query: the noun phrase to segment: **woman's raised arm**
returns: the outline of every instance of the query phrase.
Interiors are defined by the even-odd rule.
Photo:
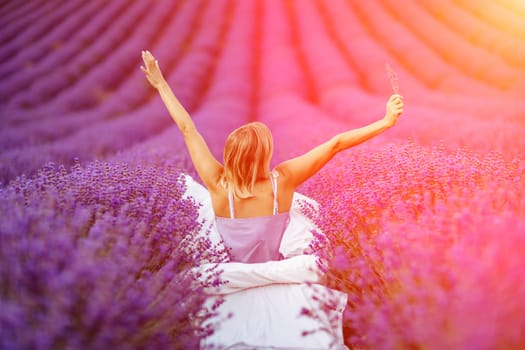
[[[150,84],[158,91],[170,115],[177,125],[183,136],[191,158],[194,165],[201,179],[208,188],[216,186],[223,167],[213,155],[210,151],[206,143],[196,128],[189,114],[175,96],[165,79],[160,69],[157,61],[149,51],[142,51],[142,57],[144,64],[141,68]]]
[[[386,115],[380,120],[363,127],[338,134],[326,142],[318,146],[306,153],[298,157],[285,161],[274,168],[286,178],[288,183],[295,188],[315,174],[331,159],[339,152],[364,142],[381,133],[396,124],[398,117],[403,113],[403,103],[402,96],[395,94],[390,97],[386,105]]]

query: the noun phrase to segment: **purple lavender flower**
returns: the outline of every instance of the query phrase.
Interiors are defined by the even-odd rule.
[[[196,238],[201,227],[197,221],[197,206],[191,199],[182,199],[185,187],[179,172],[172,168],[131,167],[123,163],[112,164],[96,162],[82,167],[78,164],[69,171],[51,164],[43,168],[34,179],[19,178],[3,189],[0,204],[3,219],[0,224],[0,278],[3,284],[0,299],[3,311],[0,316],[2,348],[88,348],[92,349],[109,348],[197,348],[201,337],[212,330],[199,328],[199,324],[213,313],[202,309],[205,298],[202,285],[191,268],[199,265],[200,261],[221,261],[221,252],[208,245],[204,237]],[[212,279],[206,283],[217,283]]]

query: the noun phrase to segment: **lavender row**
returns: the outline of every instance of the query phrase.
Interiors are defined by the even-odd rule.
[[[76,11],[75,14],[58,23],[56,27],[43,38],[31,45],[31,49],[25,51],[26,58],[12,61],[7,60],[2,68],[15,72],[7,78],[7,83],[2,89],[1,95],[3,99],[10,100],[18,95],[27,93],[26,89],[38,79],[45,79],[49,84],[49,80],[58,80],[58,74],[66,76],[69,85],[79,78],[74,73],[69,65],[74,62],[75,56],[90,50],[89,45],[98,37],[104,36],[105,29],[118,13],[123,12],[123,4],[115,1],[102,12],[95,2],[94,2]],[[21,67],[16,66],[24,61],[33,63],[24,69],[24,74],[19,74]],[[79,26],[78,22],[87,23],[84,27]],[[96,52],[90,53],[94,56],[100,55]],[[89,20],[96,14],[96,20]],[[46,53],[39,52],[40,48]],[[50,90],[49,95],[53,96]]]
[[[136,62],[136,66],[132,73],[126,75],[127,79],[125,84],[111,94],[111,98],[94,110],[78,111],[59,113],[55,110],[65,109],[60,102],[54,101],[48,109],[41,108],[42,112],[37,112],[25,113],[32,123],[15,126],[3,131],[2,144],[5,149],[19,146],[47,142],[63,137],[70,133],[77,131],[90,124],[121,116],[127,113],[135,113],[138,106],[148,99],[152,93],[143,77],[143,73],[137,68],[140,64],[140,50],[138,46],[136,51],[129,54]],[[182,22],[174,21],[177,27],[183,27],[179,30],[179,34],[185,34],[183,30],[189,22],[183,20]],[[186,92],[194,90],[184,89],[187,91],[179,93],[182,100],[189,103],[190,95]],[[20,117],[20,112],[14,110],[12,118],[18,122],[25,117]],[[193,13],[183,13],[177,18],[186,19]],[[168,47],[168,42],[159,42]],[[185,67],[177,67],[178,72]],[[197,7],[189,8],[193,12]],[[119,63],[113,62],[113,67]],[[176,40],[170,40],[176,44]],[[181,35],[179,41],[184,37]]]
[[[440,23],[433,18],[423,9],[418,5],[410,1],[405,1],[401,4],[390,1],[386,1],[388,8],[395,12],[412,31],[417,32],[428,47],[438,51],[442,55],[444,59],[449,61],[465,75],[489,84],[503,90],[510,89],[518,80],[520,75],[523,74],[521,70],[508,66],[501,58],[494,55],[491,51],[487,51],[480,48],[459,37],[446,26]],[[452,46],[454,50],[447,50]],[[417,18],[417,22],[411,19]],[[404,10],[399,11],[400,7]],[[434,35],[438,32],[439,36]],[[421,23],[425,23],[424,27]]]
[[[522,24],[522,18],[525,14],[525,9],[522,4],[511,1],[507,1],[495,3],[488,3],[483,6],[478,6],[473,2],[466,0],[456,1],[457,6],[464,8],[468,12],[477,17],[482,21],[494,28],[496,28],[508,35],[521,40],[525,40],[525,29]]]
[[[31,21],[40,16],[44,16],[52,10],[58,5],[49,2],[41,1],[33,1],[31,2],[9,2],[9,4],[5,3],[0,14],[0,25],[7,30],[0,32],[0,39],[6,43],[13,39],[16,35],[26,28]]]
[[[403,94],[417,91],[423,95],[430,92],[419,76],[415,76],[400,61],[404,58],[395,56],[388,46],[371,34],[365,23],[349,5],[345,0],[335,0],[330,2],[330,7],[322,2],[318,2],[318,6],[321,14],[325,16],[325,21],[332,24],[334,34],[341,43],[343,49],[341,49],[356,68],[360,76],[360,81],[362,89],[368,92],[373,93],[387,94],[392,92],[387,84],[385,84],[385,74],[384,67],[386,62],[394,67],[401,81]]]
[[[507,159],[518,157],[525,151],[525,144],[520,136],[523,129],[523,121],[511,119],[503,112],[494,112],[490,119],[481,117],[475,113],[462,113],[440,110],[416,103],[412,106],[406,97],[407,107],[396,126],[369,142],[381,144],[386,141],[397,140],[404,142],[410,140],[426,146],[442,145],[448,152],[460,148],[483,154],[499,152]],[[276,97],[263,103],[260,112],[261,120],[267,122],[273,132],[283,136],[276,136],[276,140],[285,140],[280,145],[283,149],[283,154],[294,155],[304,152],[318,143],[326,141],[336,133],[364,126],[382,118],[385,113],[386,97],[365,94],[361,90],[345,88],[334,92],[324,101],[324,106],[313,105],[297,97]],[[302,141],[300,135],[310,134],[309,141]],[[356,99],[360,103],[351,103]],[[524,108],[516,110],[523,112]],[[295,140],[287,143],[286,140]]]
[[[302,62],[298,60],[299,55],[297,44],[294,40],[295,36],[295,32],[291,24],[289,13],[284,2],[264,2],[264,16],[262,20],[261,45],[261,51],[265,53],[260,57],[260,68],[259,88],[261,100],[271,99],[276,96],[292,94],[308,100],[314,93],[314,88],[313,83],[307,79],[307,73],[304,71]]]
[[[377,3],[358,4],[352,2],[352,10],[362,17],[372,32],[384,46],[396,56],[398,60],[408,66],[410,71],[421,80],[430,88],[453,92],[458,91],[469,91],[469,94],[486,95],[495,93],[495,89],[489,86],[481,84],[472,78],[465,75],[456,67],[441,56],[442,52],[433,50],[414,34],[413,29],[405,27],[405,22],[397,21],[385,12],[384,7]],[[410,50],[410,55],[405,54]],[[467,90],[468,86],[472,87]]]
[[[482,88],[479,82],[471,79],[467,81],[459,71],[452,77],[447,79],[454,84],[461,84],[461,94],[454,94],[447,91],[448,87],[444,86],[436,90],[431,90],[418,81],[427,74],[435,74],[436,79],[443,79],[444,71],[436,70],[438,66],[443,64],[439,58],[434,62],[427,65],[421,65],[418,55],[425,51],[425,47],[414,38],[414,34],[405,30],[401,24],[392,21],[377,4],[367,4],[367,6],[374,6],[375,12],[370,9],[362,14],[365,16],[373,12],[378,14],[373,18],[374,27],[381,25],[384,30],[384,41],[377,41],[365,28],[370,25],[362,19],[349,3],[345,2],[334,1],[328,5],[322,2],[318,2],[319,16],[324,16],[324,21],[331,30],[333,44],[338,46],[346,60],[351,62],[360,78],[360,85],[359,90],[366,90],[359,95],[374,94],[380,93],[384,97],[392,92],[386,79],[385,64],[396,59],[395,69],[400,72],[401,86],[401,92],[405,97],[417,99],[418,103],[430,105],[440,109],[446,108],[450,111],[463,111],[470,113],[474,111],[487,117],[491,117],[503,110],[513,110],[506,105],[516,104],[520,91],[518,86],[514,94],[506,94],[487,86]],[[329,106],[334,96],[341,93],[335,89],[322,89],[321,105]],[[407,59],[413,59],[413,66],[408,72],[404,67]],[[475,96],[480,94],[484,96],[490,92],[491,99],[484,98],[482,103]],[[341,84],[342,90],[357,91],[346,84]],[[521,111],[511,117],[515,119],[520,118]],[[403,54],[392,56],[399,50],[403,50]],[[322,60],[327,61],[333,56],[327,56]],[[396,42],[397,46],[391,46],[390,41]],[[320,75],[316,75],[312,78],[317,81]],[[359,103],[359,99],[354,99],[352,103]],[[425,69],[432,65],[432,69]],[[370,86],[370,92],[366,87]],[[405,54],[409,51],[410,55]]]
[[[61,106],[62,110],[73,109],[82,109],[95,106],[103,100],[105,92],[111,91],[113,85],[123,78],[129,72],[135,61],[131,55],[147,42],[140,36],[131,35],[126,31],[126,27],[132,28],[141,17],[146,6],[142,3],[135,3],[144,5],[133,8],[133,12],[119,17],[125,23],[117,30],[108,32],[103,40],[96,41],[93,46],[75,59],[70,67],[73,76],[81,76],[79,80],[68,81],[68,75],[61,72],[53,72],[49,81],[40,80],[34,83],[22,97],[12,99],[11,104],[17,106],[32,106],[41,105],[45,106],[50,103]],[[104,59],[108,54],[111,59]],[[114,66],[114,62],[118,62],[118,66]]]
[[[326,91],[339,85],[359,85],[359,77],[350,63],[342,54],[341,51],[327,31],[327,23],[323,23],[322,19],[319,15],[318,10],[314,2],[308,2],[304,5],[294,1],[290,9],[294,13],[296,28],[300,43],[300,52],[299,54],[303,56],[313,80],[315,81],[317,97]]]
[[[9,10],[4,15],[4,20],[2,23],[2,32],[0,36],[5,44],[9,44],[12,41],[28,35],[24,32],[34,30],[28,25],[40,17],[44,17],[50,14],[57,6],[57,4],[40,1],[35,1],[30,3],[24,3],[28,6],[22,6],[17,9]],[[6,58],[3,55],[2,58]]]
[[[476,98],[469,99],[465,97],[457,99],[436,94],[427,96],[427,100],[433,103],[420,102],[417,95],[407,94],[404,99],[406,106],[405,111],[396,126],[384,134],[380,138],[394,138],[404,140],[412,140],[424,145],[432,145],[443,144],[450,150],[464,147],[477,152],[484,153],[495,151],[506,153],[507,159],[520,155],[524,150],[524,145],[519,135],[523,127],[521,117],[525,112],[525,105],[516,100],[508,99],[496,99],[484,100],[484,105]],[[383,117],[385,113],[385,106],[388,96],[369,95],[356,88],[342,87],[326,95],[320,106],[328,117],[340,122],[347,129],[364,126]]]
[[[123,117],[103,122],[99,122],[64,138],[48,144],[21,148],[8,151],[1,155],[3,161],[1,171],[3,181],[6,182],[22,173],[32,174],[44,163],[51,160],[70,165],[75,157],[85,161],[98,157],[104,157],[127,148],[159,132],[171,123],[164,107],[157,98],[152,103],[137,110]],[[212,62],[214,57],[210,55],[203,55],[194,50],[180,65],[184,64],[184,79],[190,80],[195,77],[194,81],[198,83],[203,79],[207,79],[205,66]],[[186,93],[190,92],[194,96],[199,93],[202,85],[195,85],[190,89],[191,85],[186,84],[187,88],[181,91],[179,87],[174,85],[174,90],[185,105],[192,104],[191,100],[184,99]],[[210,18],[217,18],[217,12],[209,11]],[[215,45],[214,40],[208,40],[206,45]],[[236,59],[241,57],[235,51]],[[144,77],[138,77],[146,84]],[[225,79],[217,79],[222,83]],[[216,5],[215,10],[221,10]],[[199,39],[203,45],[204,39]],[[189,75],[191,71],[195,72]]]
[[[159,113],[153,111],[160,110],[164,107],[158,104],[150,110],[143,108],[126,117],[108,121],[104,123],[97,123],[68,135],[60,140],[40,145],[31,146],[12,149],[0,155],[0,177],[5,184],[20,174],[33,175],[45,162],[54,161],[60,164],[70,165],[76,157],[84,161],[106,156],[115,152],[126,148],[159,132],[167,126],[169,122]]]
[[[332,287],[348,292],[349,302],[344,322],[348,343],[356,347],[385,348],[413,346],[432,349],[449,348],[515,347],[524,342],[523,334],[513,330],[523,328],[524,293],[519,272],[524,266],[520,253],[525,243],[525,202],[521,194],[524,190],[525,165],[520,157],[510,162],[495,154],[481,157],[465,150],[450,154],[439,148],[425,148],[413,145],[392,145],[385,147],[363,147],[333,161],[325,171],[304,187],[304,191],[319,201],[323,210],[317,220],[333,245],[324,255],[330,262],[329,274]]]
[[[105,64],[104,70],[110,73],[109,77],[114,83],[118,83],[118,79],[112,79],[112,76],[118,73],[121,78],[133,82],[137,81],[137,73],[142,74],[136,69],[130,70],[132,71],[125,75],[120,66],[122,65],[122,58],[128,61],[132,60],[136,65],[132,68],[137,68],[140,62],[137,62],[136,56],[139,51],[153,41],[153,37],[157,35],[157,22],[161,22],[160,16],[165,16],[172,8],[166,7],[168,3],[164,2],[154,8],[152,15],[146,18],[144,29],[138,32],[138,35],[144,37],[143,41],[143,45],[136,45],[131,50],[134,52],[128,52],[129,57],[124,57],[120,56],[120,60],[113,57],[108,59],[109,62]],[[83,55],[79,57],[75,57],[75,66],[79,65],[88,68],[88,61],[93,59],[99,56],[111,53],[112,49],[117,43],[110,40],[111,38],[106,36],[103,40],[97,41],[96,45],[84,51]],[[59,112],[65,112],[74,108],[74,106],[68,105],[68,100],[61,95],[56,99],[47,102],[44,106],[38,104],[38,111],[42,110],[51,115]],[[90,78],[90,84],[83,83],[81,87],[76,89],[78,92],[76,98],[82,98],[82,95],[86,95],[84,104],[89,103],[96,91],[86,94],[84,90],[99,90],[98,99],[104,98],[104,91],[97,87],[99,80]],[[117,34],[125,32],[128,25],[135,24],[132,17],[142,12],[145,8],[138,6],[133,14],[127,11],[125,15],[119,16],[120,20],[113,23],[114,28],[120,28],[113,36],[115,39]],[[187,24],[187,16],[190,14],[182,10],[180,20],[169,21],[171,27],[178,27],[178,34],[185,33],[189,28],[185,27]],[[127,92],[127,96],[133,96],[130,102],[137,99],[136,95],[147,96],[142,89],[139,88],[144,86],[132,82],[132,86],[124,88]],[[183,36],[170,40],[171,44],[177,45]],[[85,81],[85,76],[90,73],[86,71],[80,72],[79,70],[78,74],[82,74],[81,76]],[[112,95],[116,92],[110,90],[106,91],[106,95]],[[164,38],[165,46],[169,47],[167,39],[171,38]],[[128,90],[139,87],[136,93]],[[137,105],[131,104],[128,109],[132,109]],[[60,85],[60,79],[54,81]],[[117,94],[116,98],[121,97]],[[165,33],[170,35],[170,32]],[[69,96],[70,101],[72,96]]]
[[[97,16],[98,20],[89,21],[90,25],[85,28],[90,31],[77,33],[80,36],[68,41],[57,50],[53,51],[49,57],[52,64],[56,64],[53,70],[48,71],[45,81],[41,75],[37,80],[32,82],[30,89],[16,98],[15,101],[10,101],[11,105],[20,108],[38,107],[38,109],[49,109],[50,105],[55,107],[60,106],[62,111],[73,106],[64,106],[63,103],[55,101],[56,95],[80,81],[88,74],[90,69],[102,60],[107,53],[118,47],[123,40],[122,36],[126,32],[124,27],[117,26],[119,23],[133,25],[128,12],[125,16],[118,16],[115,25],[114,30],[110,31],[104,36],[104,40],[95,40],[97,36],[101,36],[104,28],[100,26],[100,21],[104,19],[104,16]],[[87,92],[83,90],[83,95],[91,96],[94,91]],[[71,57],[67,56],[72,47],[75,54]],[[61,61],[65,66],[59,69]],[[93,30],[101,31],[101,33],[93,33]],[[63,52],[67,55],[65,57],[61,56]],[[136,8],[136,16],[139,13]],[[10,88],[6,83],[6,89]],[[43,62],[45,68],[46,61]],[[16,89],[16,80],[14,86]],[[96,90],[93,86],[92,90]],[[117,72],[120,70],[113,70]]]
[[[189,60],[186,55],[191,54],[193,50],[186,50],[187,47],[193,47],[197,45],[195,41],[194,32],[203,28],[197,23],[197,20],[205,10],[199,2],[178,2],[176,8],[169,7],[162,10],[168,15],[162,18],[164,24],[158,30],[154,25],[154,18],[148,26],[151,32],[146,37],[147,30],[141,31],[141,35],[146,36],[144,47],[139,49],[142,50],[147,48],[155,52],[157,56],[163,51],[168,54],[158,58],[162,65],[164,71],[169,75],[173,73],[181,75],[180,71],[184,71],[184,67],[177,64],[183,60]],[[140,64],[138,62],[136,66],[132,66],[131,70],[111,93],[111,99],[102,105],[103,109],[107,104],[111,105],[114,100],[126,105],[127,110],[131,111],[149,103],[153,93],[144,82],[143,77],[143,73],[137,68]],[[182,94],[182,98],[186,101],[192,100],[197,92],[190,88],[191,93],[186,93]],[[178,14],[175,19],[171,19],[173,11]],[[193,75],[187,74],[193,79]],[[178,47],[177,51],[173,50]]]
[[[124,164],[92,163],[85,167],[76,164],[70,171],[50,165],[40,171],[35,180],[21,179],[0,190],[0,208],[5,217],[0,224],[0,277],[2,281],[0,348],[29,348],[136,349],[197,348],[200,338],[214,330],[201,328],[201,322],[211,317],[213,311],[202,309],[205,298],[203,287],[215,283],[216,274],[211,274],[212,278],[200,284],[191,269],[204,261],[222,261],[225,253],[213,246],[206,236],[200,236],[196,202],[184,197],[185,185],[179,172],[173,167],[130,167]]]
[[[0,3],[0,9],[2,10],[0,13],[0,24],[5,24],[9,23],[12,19],[20,14],[27,5],[31,5],[36,6],[37,1],[30,3],[32,4],[26,3],[21,3],[9,2],[5,1]]]
[[[189,110],[197,127],[207,142],[210,149],[218,159],[222,159],[222,149],[227,136],[233,129],[248,121],[252,112],[249,98],[254,88],[245,84],[252,78],[251,62],[254,54],[249,50],[239,50],[250,42],[251,30],[247,30],[246,23],[250,23],[255,15],[252,2],[245,2],[237,7],[229,9],[233,13],[243,13],[243,16],[235,16],[234,22],[216,22],[224,27],[221,31],[220,40],[223,44],[219,49],[214,65],[207,70],[198,64],[192,68],[197,74],[206,76],[210,79],[208,89],[204,89],[204,94],[197,108]],[[122,160],[133,163],[144,163],[148,164],[155,160],[177,165],[197,178],[185,146],[183,138],[175,125],[157,136],[149,139],[119,154],[112,159]],[[210,11],[207,15],[211,21],[215,17],[214,12]],[[199,63],[198,56],[186,62]],[[216,41],[212,35],[212,40],[202,47],[209,46]],[[164,118],[169,119],[168,112],[164,111]],[[175,90],[177,84],[172,84]]]
[[[368,69],[379,68],[378,72],[372,72],[366,75],[370,77],[376,76],[379,84],[380,79],[385,93],[382,97],[363,91],[362,87],[352,87],[352,84],[344,83],[338,86],[321,88],[315,87],[323,81],[323,74],[307,74],[318,69],[320,59],[305,63],[303,74],[296,72],[301,66],[293,56],[294,45],[283,38],[291,38],[292,34],[285,31],[281,25],[276,25],[270,21],[279,21],[279,9],[277,5],[268,9],[266,16],[270,18],[265,26],[264,41],[264,48],[271,48],[272,53],[262,59],[261,90],[266,91],[263,96],[273,94],[280,89],[280,84],[286,84],[286,74],[292,73],[291,79],[298,80],[297,76],[304,76],[301,87],[294,85],[295,93],[307,98],[312,94],[303,92],[306,86],[312,85],[310,89],[318,92],[321,106],[330,114],[341,120],[352,119],[352,114],[367,120],[381,116],[383,112],[383,101],[388,95],[388,84],[384,67],[384,61],[377,67],[369,66]],[[460,111],[486,118],[492,118],[496,115],[504,119],[519,120],[523,107],[516,108],[517,112],[506,115],[502,115],[501,111],[514,110],[508,105],[517,104],[516,99],[508,96],[496,95],[498,97],[486,100],[481,104],[479,99],[474,97],[450,95],[423,89],[403,85],[402,93],[410,104],[417,103],[434,105],[443,112],[449,114]],[[337,4],[341,6],[337,11],[330,10],[330,15],[339,15],[344,16],[345,22],[351,13],[345,4],[331,3],[331,9]],[[332,55],[328,55],[321,61],[331,65],[336,65],[340,58],[336,57],[334,63]],[[290,63],[286,64],[287,60],[284,54],[291,55]],[[368,52],[370,56],[375,57],[377,52]],[[347,48],[353,46],[352,40],[348,42]],[[311,42],[312,35],[304,35],[310,39],[305,41]],[[305,23],[311,24],[311,15]],[[266,74],[266,72],[278,72],[275,74]],[[359,125],[359,120],[352,125]],[[374,104],[380,108],[373,108]],[[416,130],[411,134],[418,134]],[[411,77],[407,75],[402,78]],[[272,16],[277,18],[272,20]]]
[[[61,19],[66,18],[68,13],[72,13],[86,5],[74,2],[70,2],[62,6],[51,6],[52,10],[39,17],[34,18],[34,20],[27,24],[23,30],[16,35],[13,40],[6,43],[2,48],[0,52],[4,62],[3,66],[0,70],[0,76],[4,79],[22,69],[24,65],[33,62],[37,59],[46,55],[49,53],[49,47],[46,47],[37,45],[33,47],[30,45],[33,45],[41,40],[47,41],[46,36],[50,31],[53,32],[54,25],[61,22]],[[31,47],[31,50],[21,50],[25,47]]]
[[[447,27],[454,31],[454,34],[472,42],[486,51],[496,54],[511,68],[516,68],[523,71],[525,67],[521,58],[525,56],[525,50],[522,45],[525,41],[525,37],[521,40],[488,26],[486,23],[476,18],[470,13],[453,4],[434,1],[422,3],[422,5]],[[446,17],[440,14],[446,12]],[[446,5],[446,10],[442,9]]]
[[[383,111],[383,100],[378,104],[379,97],[369,96],[361,90],[359,86],[352,87],[352,83],[348,82],[329,86],[321,86],[323,80],[318,81],[317,77],[322,75],[322,66],[315,59],[298,66],[296,57],[299,53],[300,48],[294,46],[293,30],[286,19],[283,6],[279,7],[275,4],[267,10],[263,40],[263,47],[276,53],[262,57],[260,83],[263,99],[259,113],[261,120],[270,121],[275,114],[285,114],[289,115],[285,121],[276,123],[275,127],[284,127],[289,133],[291,129],[303,129],[296,125],[303,125],[305,117],[302,107],[296,105],[296,99],[303,99],[305,104],[309,104],[306,100],[312,100],[313,96],[317,96],[319,105],[323,107],[318,116],[314,118],[316,124],[326,124],[328,119],[341,119],[338,130],[351,126],[352,114],[358,114],[358,118],[365,118],[370,116],[363,116],[371,106],[379,106],[380,110],[373,113],[375,118],[379,117]],[[332,56],[327,56],[323,60],[325,69],[332,64]],[[312,34],[304,33],[302,41],[307,42],[311,41]],[[303,30],[310,30],[306,25],[309,21],[303,22]],[[333,95],[341,96],[341,101],[335,101]],[[287,105],[278,101],[287,101],[289,98],[292,102]],[[334,65],[341,61],[341,57],[336,57]],[[322,37],[325,43],[328,38]],[[344,89],[344,94],[338,93]],[[332,135],[324,135],[328,138]],[[310,73],[316,71],[315,75]],[[315,16],[311,14],[309,18]],[[274,122],[270,122],[273,127]]]

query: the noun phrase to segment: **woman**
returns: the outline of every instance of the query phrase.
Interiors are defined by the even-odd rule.
[[[209,192],[219,234],[229,250],[231,262],[250,263],[262,263],[279,260],[283,258],[279,248],[284,233],[290,220],[290,213],[296,188],[315,174],[331,159],[339,152],[359,144],[377,135],[395,125],[403,110],[403,101],[401,95],[392,95],[388,101],[384,118],[365,127],[340,133],[321,145],[300,156],[280,163],[270,171],[270,162],[273,151],[272,135],[264,124],[257,122],[247,124],[233,131],[227,139],[224,150],[224,166],[213,156],[204,140],[196,128],[190,116],[174,95],[162,74],[157,62],[150,52],[142,51],[142,57],[145,65],[141,68],[150,84],[158,91],[171,116],[182,133],[191,158],[199,176]]]

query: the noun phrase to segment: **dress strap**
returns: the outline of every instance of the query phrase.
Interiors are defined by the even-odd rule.
[[[277,172],[271,172],[270,176],[270,180],[272,187],[273,197],[273,215],[274,215],[278,214],[278,210],[277,191],[277,179],[279,175]],[[228,192],[228,198],[229,204],[230,216],[232,219],[235,218],[235,213],[234,202],[233,193],[230,188]]]
[[[274,215],[278,214],[278,210],[277,191],[277,179],[279,174],[277,172],[273,171],[272,171],[270,175],[270,181],[272,186],[273,198],[274,196],[273,205],[273,215]]]
[[[235,217],[235,210],[234,206],[233,193],[230,188],[230,190],[228,192],[229,208],[230,212],[230,216],[233,220]]]

